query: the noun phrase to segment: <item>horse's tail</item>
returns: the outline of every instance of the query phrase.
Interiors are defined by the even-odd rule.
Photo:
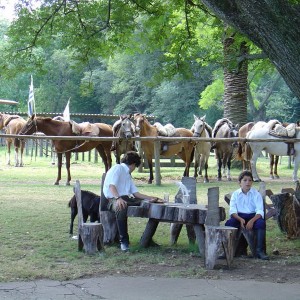
[[[245,155],[244,160],[249,161],[251,160],[253,153],[249,144],[247,143],[245,143],[244,151]]]
[[[238,147],[236,157],[237,160],[243,160],[243,155],[242,155],[245,150],[245,143],[243,143],[243,144],[239,142],[238,145]]]
[[[14,140],[14,146],[17,148],[21,147],[20,146],[20,139],[16,138]]]

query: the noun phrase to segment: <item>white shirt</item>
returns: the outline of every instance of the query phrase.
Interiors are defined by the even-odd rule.
[[[121,164],[117,164],[110,169],[107,172],[103,186],[103,192],[106,198],[113,198],[114,196],[111,192],[109,188],[109,185],[114,185],[116,188],[119,194],[119,196],[126,195],[135,194],[133,193],[139,192],[138,191],[132,179],[129,168],[126,164],[122,163]]]
[[[264,219],[264,211],[263,200],[261,195],[255,188],[251,188],[247,194],[243,193],[241,188],[232,193],[230,203],[230,207],[229,212],[230,216],[234,213],[245,213],[249,214],[251,213],[260,214]]]

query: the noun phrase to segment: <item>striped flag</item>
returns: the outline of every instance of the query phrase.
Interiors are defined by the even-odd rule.
[[[63,114],[64,120],[65,122],[69,122],[70,120],[70,114],[69,105],[70,99],[69,99],[66,106],[64,111]]]
[[[31,117],[34,113],[35,115],[35,104],[34,95],[33,82],[33,78],[31,74],[31,82],[29,90],[28,107],[28,116]]]

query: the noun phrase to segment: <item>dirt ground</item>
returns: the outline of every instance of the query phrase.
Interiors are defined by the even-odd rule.
[[[175,250],[164,254],[166,262],[158,264],[145,264],[141,262],[133,269],[128,270],[125,272],[120,271],[117,275],[133,276],[160,277],[177,277],[190,278],[213,279],[240,280],[252,280],[279,283],[299,283],[300,279],[300,262],[287,263],[288,256],[299,256],[298,252],[292,253],[290,250],[285,253],[273,254],[269,252],[270,259],[269,261],[265,261],[248,257],[240,258],[235,258],[230,269],[227,268],[226,260],[222,259],[218,259],[214,269],[212,270],[206,270],[202,258],[195,254],[185,258],[180,257],[180,265],[178,262],[179,260]],[[115,275],[117,274],[106,274],[109,275]]]

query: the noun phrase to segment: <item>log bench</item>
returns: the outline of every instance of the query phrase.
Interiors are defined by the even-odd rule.
[[[83,220],[82,208],[81,191],[80,182],[77,180],[75,184],[75,193],[78,211],[78,251],[83,251],[88,255],[94,254],[98,251],[104,250],[103,243],[103,228],[101,223],[84,223]]]

